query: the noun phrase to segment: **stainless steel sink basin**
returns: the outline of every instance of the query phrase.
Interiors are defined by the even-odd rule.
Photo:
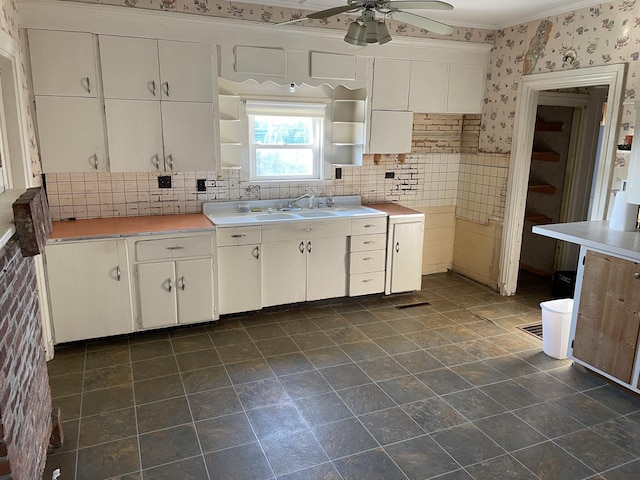
[[[304,218],[313,218],[328,217],[335,216],[335,213],[330,211],[324,210],[313,210],[315,211],[310,211],[296,212],[296,216],[297,215]]]
[[[273,213],[269,214],[260,214],[253,217],[257,220],[283,220],[295,218],[295,214],[285,213]]]

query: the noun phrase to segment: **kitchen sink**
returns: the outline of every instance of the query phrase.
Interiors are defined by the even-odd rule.
[[[296,212],[296,216],[297,215],[304,218],[313,218],[328,217],[336,215],[334,214],[336,213],[330,211],[324,210],[317,210],[315,211],[308,211]]]

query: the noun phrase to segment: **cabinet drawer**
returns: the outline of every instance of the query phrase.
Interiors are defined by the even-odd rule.
[[[242,245],[260,243],[261,241],[261,226],[252,226],[250,227],[224,228],[218,228],[216,232],[217,246],[227,246]]]
[[[366,218],[362,218],[352,219],[352,235],[375,234],[386,233],[387,229],[387,217]]]
[[[376,293],[380,293],[384,291],[385,274],[384,270],[379,272],[365,273],[350,275],[349,284],[349,296],[356,296]]]
[[[369,272],[383,271],[385,268],[385,264],[386,250],[376,250],[374,251],[355,252],[350,254],[350,274],[355,274]]]
[[[262,243],[302,239],[306,239],[347,236],[349,236],[350,224],[348,219],[337,219],[333,220],[318,220],[306,222],[307,221],[262,225]]]
[[[213,253],[213,247],[212,236],[208,235],[204,236],[181,237],[136,241],[135,246],[136,260],[140,262],[154,260],[170,259],[200,256],[211,256]]]
[[[350,252],[355,252],[373,250],[386,249],[386,244],[387,238],[386,234],[382,233],[383,234],[365,235],[359,235],[351,236],[350,245]]]

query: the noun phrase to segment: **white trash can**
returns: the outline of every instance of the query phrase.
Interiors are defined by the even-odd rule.
[[[557,359],[563,359],[567,358],[571,317],[573,305],[573,299],[559,299],[540,303],[542,311],[543,351],[546,354]]]

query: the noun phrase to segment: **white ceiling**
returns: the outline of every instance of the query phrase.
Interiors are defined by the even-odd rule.
[[[455,7],[452,11],[411,10],[411,12],[453,25],[489,29],[494,29],[506,27],[553,15],[565,13],[573,10],[600,4],[603,0],[444,0]],[[246,2],[293,8],[300,8],[306,11],[316,11],[347,4],[345,0],[242,0]]]

